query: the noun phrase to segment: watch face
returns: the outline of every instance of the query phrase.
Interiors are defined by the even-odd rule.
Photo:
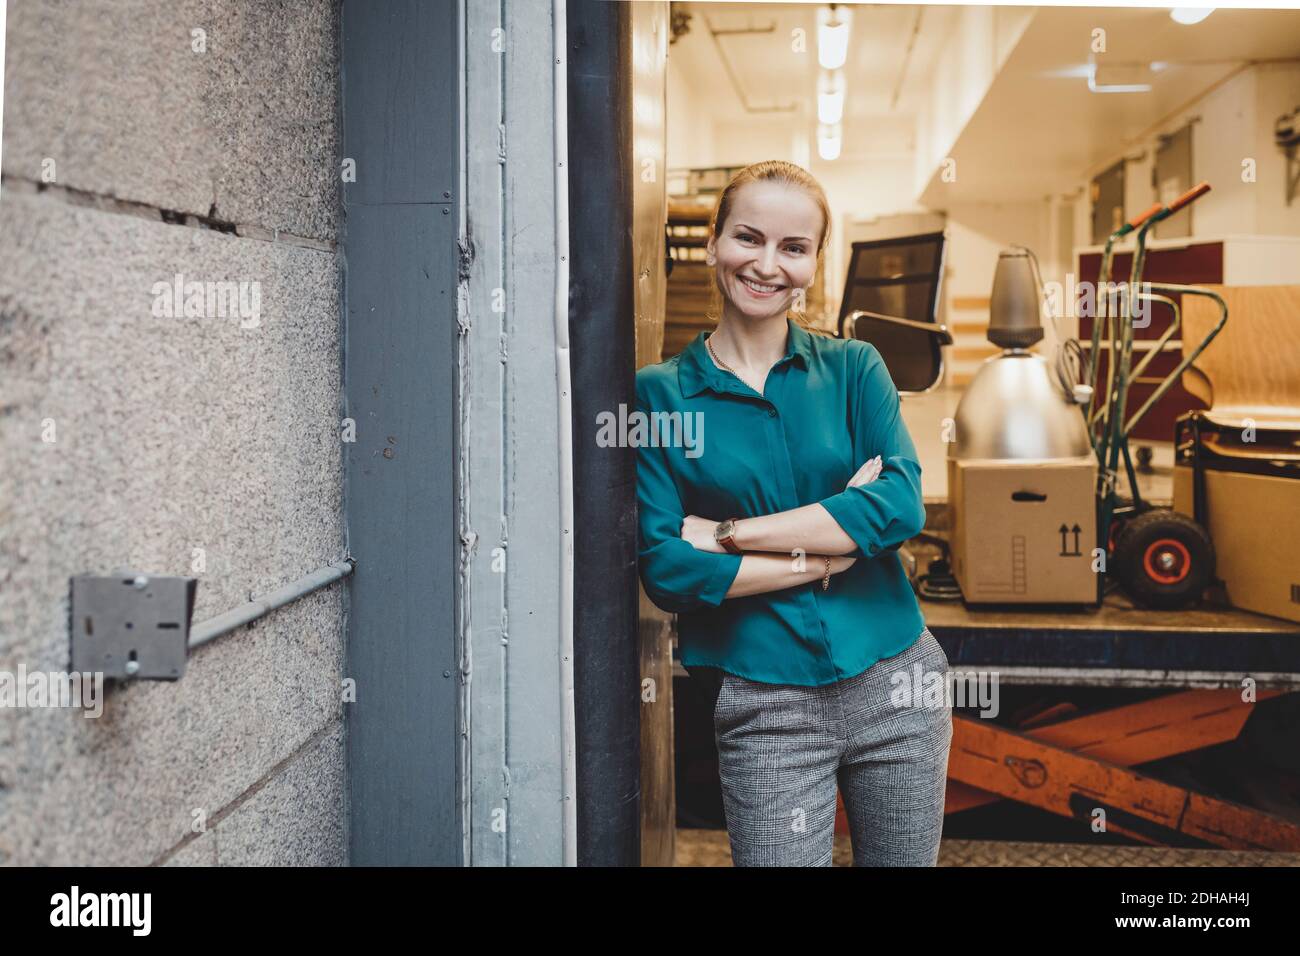
[[[733,525],[733,521],[729,519],[720,524],[715,531],[715,540],[720,540],[728,536],[732,533]]]

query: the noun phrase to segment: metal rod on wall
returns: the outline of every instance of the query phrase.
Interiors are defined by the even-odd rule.
[[[191,650],[252,622],[278,609],[351,574],[355,567],[355,561],[349,557],[315,571],[270,593],[254,599],[241,606],[195,625],[191,628],[188,645]]]

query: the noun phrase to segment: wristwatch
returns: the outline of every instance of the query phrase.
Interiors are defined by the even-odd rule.
[[[735,543],[734,538],[737,519],[727,519],[719,524],[715,530],[715,541],[719,544],[728,552],[734,554],[742,554],[743,552]]]

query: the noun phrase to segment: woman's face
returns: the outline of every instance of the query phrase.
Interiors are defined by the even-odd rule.
[[[707,249],[716,259],[716,280],[726,308],[744,319],[758,320],[787,313],[797,291],[812,283],[817,265],[817,244],[824,224],[820,208],[808,192],[796,186],[767,182],[750,182],[737,189],[726,224],[716,237],[710,239]]]

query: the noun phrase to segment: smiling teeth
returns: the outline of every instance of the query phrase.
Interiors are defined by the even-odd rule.
[[[740,277],[742,281],[755,290],[761,292],[770,292],[775,291],[780,288],[780,286],[772,285],[765,285],[755,282],[744,277]]]

